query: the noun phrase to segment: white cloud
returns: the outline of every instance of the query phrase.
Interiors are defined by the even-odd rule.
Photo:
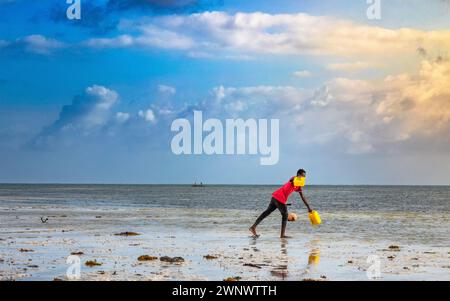
[[[70,104],[63,106],[57,119],[48,126],[43,128],[38,135],[29,141],[29,146],[41,148],[64,146],[68,147],[86,142],[98,141],[111,142],[118,139],[132,139],[137,137],[141,140],[143,136],[156,133],[164,135],[163,129],[168,120],[172,121],[172,117],[176,116],[177,112],[170,109],[171,107],[170,103],[166,102],[165,106],[160,106],[153,104],[151,108],[133,113],[117,110],[119,101],[119,94],[115,91],[106,87],[98,85],[94,85],[86,88],[84,92],[79,95],[75,96]],[[161,122],[161,127],[155,113],[158,112]],[[147,122],[155,126],[149,127]]]
[[[156,118],[154,113],[152,109],[148,109],[144,111],[142,110],[141,109],[138,113],[138,116],[142,118],[146,121],[151,123],[155,123],[156,122]]]
[[[421,146],[412,148],[420,150],[432,144],[434,150],[443,150],[447,153],[450,146],[450,93],[448,86],[450,79],[450,61],[435,61],[423,60],[417,73],[409,74],[405,73],[387,76],[383,79],[367,80],[358,80],[342,77],[333,79],[314,89],[303,89],[291,86],[216,87],[211,92],[210,97],[199,103],[181,106],[173,106],[167,101],[160,105],[156,103],[149,109],[140,111],[134,118],[128,113],[113,111],[118,101],[118,93],[103,86],[94,86],[87,88],[83,94],[74,98],[71,104],[63,108],[58,119],[50,126],[42,131],[40,138],[68,132],[86,135],[92,132],[100,132],[112,123],[118,132],[121,122],[140,119],[155,125],[159,115],[158,123],[163,127],[166,121],[192,113],[193,109],[203,110],[208,116],[219,118],[278,118],[285,133],[296,146],[309,147],[316,145],[332,146],[333,150],[355,154],[390,151],[413,144]],[[136,129],[143,125],[142,121],[129,124]],[[165,86],[162,90],[175,92]]]
[[[69,105],[65,105],[61,110],[57,119],[50,125],[42,129],[40,133],[30,142],[32,146],[39,147],[45,147],[49,145],[72,139],[78,137],[84,137],[101,132],[104,128],[108,127],[117,116],[113,110],[118,102],[119,97],[116,91],[98,85],[94,85],[85,89],[84,93],[74,97],[72,101]]]
[[[232,116],[240,118],[279,118],[287,133],[295,143],[305,146],[320,145],[332,145],[334,150],[356,154],[389,151],[394,151],[399,147],[406,146],[412,143],[420,144],[422,148],[431,143],[438,149],[448,150],[450,146],[450,93],[448,86],[450,79],[450,61],[432,62],[423,60],[420,70],[417,74],[407,74],[391,75],[381,80],[356,80],[344,78],[336,78],[326,83],[323,87],[316,89],[302,89],[286,86],[228,87],[218,87],[213,90],[213,99],[199,104],[195,107],[205,111],[212,116]]]
[[[171,86],[165,85],[160,84],[159,86],[158,84],[158,91],[161,93],[169,95],[173,95],[176,94],[176,88]]]
[[[301,78],[310,77],[313,75],[312,72],[305,70],[299,70],[301,71],[297,71],[293,72],[293,76]]]
[[[126,34],[113,38],[94,38],[84,42],[87,46],[95,48],[111,48],[134,47],[150,48],[171,49],[184,50],[191,49],[195,46],[195,42],[191,40],[191,38],[180,34],[150,25],[146,26],[137,26],[136,30],[140,31],[140,35],[136,36]]]
[[[288,111],[297,112],[301,109],[311,95],[310,91],[289,86],[265,86],[243,87],[240,88],[219,86],[213,89],[213,97],[214,101],[208,101],[202,104],[210,110],[214,109],[217,114],[227,114],[231,116],[242,116],[242,114],[262,116],[272,116],[278,114],[283,114]]]
[[[418,48],[429,50],[450,49],[450,30],[426,31],[406,28],[398,29],[391,29],[365,25],[324,16],[313,16],[301,13],[297,14],[289,14],[245,13],[228,14],[224,12],[204,12],[190,15],[176,15],[147,18],[136,21],[123,21],[119,27],[127,35],[109,39],[93,39],[87,43],[92,46],[103,47],[123,47],[128,46],[186,50],[191,54],[206,56],[212,54],[216,55],[221,53],[229,56],[247,54],[266,54],[299,55],[307,54],[320,55],[331,55],[345,57],[370,57],[375,58],[379,55],[383,55],[384,59],[401,56],[406,54],[415,55]]]
[[[372,62],[357,61],[355,62],[334,63],[332,63],[327,65],[327,69],[335,71],[341,71],[354,72],[366,69],[372,69],[379,68],[380,64]]]
[[[123,123],[129,120],[130,118],[130,114],[128,113],[121,112],[117,112],[116,114],[116,118],[119,123]]]
[[[158,110],[158,114],[164,116],[168,116],[174,114],[174,110],[173,112],[171,109],[165,108],[160,109]]]
[[[70,105],[63,106],[58,119],[49,127],[44,131],[48,134],[54,134],[61,131],[68,131],[73,130],[80,131],[84,133],[88,133],[92,130],[94,130],[107,124],[111,118],[113,108],[118,101],[118,93],[103,86],[96,85],[86,88],[83,94],[75,97]]]
[[[97,48],[108,48],[110,47],[119,48],[131,46],[134,44],[134,38],[128,35],[120,35],[120,36],[113,38],[97,38],[91,39],[85,42],[86,45],[90,47]]]
[[[33,53],[47,55],[58,49],[65,47],[64,43],[61,42],[55,39],[50,38],[40,35],[28,35],[19,41],[24,44],[25,50]]]
[[[85,90],[86,94],[87,95],[93,97],[97,99],[97,103],[96,105],[98,108],[107,110],[111,108],[116,103],[118,99],[118,95],[115,91],[99,85],[94,85],[90,87],[89,87]]]

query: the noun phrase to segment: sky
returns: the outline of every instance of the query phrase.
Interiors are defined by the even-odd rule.
[[[284,182],[300,168],[307,169],[307,184],[357,185],[450,185],[450,0],[381,0],[380,19],[369,18],[367,0],[298,1],[290,0],[267,1],[207,0],[101,0],[81,1],[81,19],[69,20],[66,13],[69,4],[64,0],[0,0],[0,183],[111,183],[172,184],[202,182],[212,184],[276,184]],[[280,156],[276,165],[261,166],[259,155],[175,155],[171,149],[171,123],[178,118],[192,118],[194,110],[201,111],[205,119],[278,119],[280,123]]]

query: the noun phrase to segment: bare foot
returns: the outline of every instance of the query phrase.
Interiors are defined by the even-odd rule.
[[[249,230],[253,235],[253,237],[259,237],[259,236],[256,231],[256,227],[253,226],[249,228]]]

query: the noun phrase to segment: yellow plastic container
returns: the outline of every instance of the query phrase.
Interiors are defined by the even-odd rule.
[[[319,264],[320,260],[320,252],[318,251],[313,251],[309,256],[308,260],[308,264],[311,265],[315,265]]]
[[[293,181],[294,186],[297,187],[301,187],[305,186],[305,184],[306,178],[304,177],[295,177]]]
[[[316,211],[314,210],[308,214],[310,220],[312,225],[320,225],[321,223],[321,219],[319,213]]]

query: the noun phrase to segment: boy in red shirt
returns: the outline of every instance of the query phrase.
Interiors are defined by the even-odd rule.
[[[312,211],[306,199],[303,195],[301,186],[294,186],[294,176],[289,181],[280,188],[273,193],[271,201],[268,207],[257,219],[253,225],[249,229],[254,237],[258,237],[256,230],[257,225],[265,218],[277,209],[281,212],[282,217],[281,238],[290,238],[285,235],[286,226],[288,218],[288,212],[286,203],[290,194],[294,191],[299,192],[301,198],[310,213]],[[297,172],[297,177],[306,177],[306,171],[303,169],[299,169]]]

